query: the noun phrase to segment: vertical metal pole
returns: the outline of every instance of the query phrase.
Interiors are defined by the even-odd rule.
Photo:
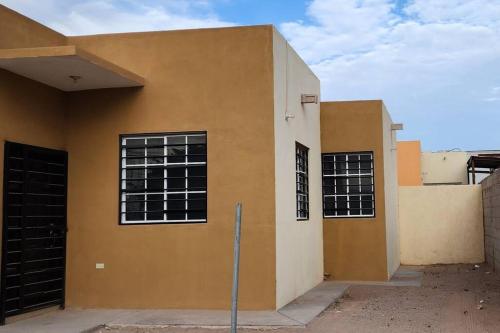
[[[476,177],[475,162],[473,158],[472,161],[472,183],[475,184],[476,184]]]
[[[242,204],[237,202],[236,209],[235,232],[234,245],[233,268],[233,282],[232,291],[231,314],[231,333],[237,333],[237,310],[238,288],[239,267],[240,245],[241,223],[241,218]]]

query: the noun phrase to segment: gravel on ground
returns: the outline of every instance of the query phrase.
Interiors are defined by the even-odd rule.
[[[442,265],[411,267],[423,272],[422,287],[395,287],[364,285],[352,285],[343,298],[328,308],[305,328],[284,328],[274,329],[272,333],[326,333],[339,332],[343,333],[382,332],[448,332],[452,333],[473,332],[500,332],[500,274],[492,272],[489,266],[483,264],[478,267],[474,265]],[[157,328],[105,328],[98,332],[117,333],[225,333],[230,329],[212,328],[185,328],[179,327]],[[251,329],[240,329],[240,333],[256,333]]]

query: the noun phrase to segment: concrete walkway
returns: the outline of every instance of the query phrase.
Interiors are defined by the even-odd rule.
[[[230,312],[221,310],[129,310],[94,309],[68,309],[63,311],[55,310],[10,323],[0,328],[0,333],[70,333],[91,332],[102,326],[112,327],[127,327],[158,328],[172,326],[221,328],[230,326]],[[304,327],[335,301],[343,296],[349,286],[361,284],[366,285],[399,286],[420,287],[422,282],[422,273],[411,269],[411,267],[400,267],[389,282],[332,281],[325,281],[284,307],[277,311],[239,311],[238,316],[239,327],[248,328],[293,328]]]
[[[154,328],[170,326],[205,327],[228,327],[230,323],[230,311],[202,310],[122,310],[88,309],[84,310],[74,309],[68,309],[63,311],[58,310],[8,324],[0,328],[0,333],[70,333],[91,332],[99,327],[105,326],[114,327],[149,327]],[[240,311],[238,315],[238,323],[240,327],[254,328],[303,327],[344,294],[349,285],[342,283],[328,281],[322,283],[278,311]]]

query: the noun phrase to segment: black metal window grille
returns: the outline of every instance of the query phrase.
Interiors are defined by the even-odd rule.
[[[298,220],[305,220],[309,219],[309,194],[308,171],[308,148],[296,142],[296,216]]]
[[[325,218],[336,217],[373,217],[375,213],[374,182],[374,165],[372,152],[358,152],[354,153],[328,153],[322,155],[323,201],[323,214]]]
[[[207,214],[207,158],[206,133],[177,133],[173,134],[121,136],[120,209],[120,224],[155,223],[197,223],[206,222]]]
[[[5,317],[16,315],[56,305],[64,307],[65,293],[66,231],[67,152],[9,142],[5,142],[4,155],[3,238],[2,252],[0,306],[0,324],[5,324]]]

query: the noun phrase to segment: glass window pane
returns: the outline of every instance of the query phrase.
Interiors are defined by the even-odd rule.
[[[188,148],[188,161],[191,162],[202,162],[206,161],[206,145],[189,145]]]
[[[364,174],[370,174],[371,170],[371,162],[361,162],[360,165],[360,172]]]
[[[145,144],[145,139],[127,138],[125,141],[125,147],[129,148],[132,147],[143,147]]]
[[[138,180],[143,179],[144,179],[145,170],[143,169],[127,169],[126,172],[126,179]]]
[[[121,166],[123,170],[120,174],[121,179],[120,184],[125,202],[120,207],[122,222],[149,221],[153,223],[173,221],[180,222],[206,220],[206,134],[180,134],[178,135],[152,135],[141,138],[131,137],[122,139],[122,155]],[[142,193],[134,195],[129,193]]]
[[[183,165],[183,167],[171,167],[167,169],[167,187],[168,191],[172,192],[173,191],[184,191],[186,186],[186,180],[185,176],[186,174],[186,169]]]
[[[148,200],[147,205],[147,220],[163,220],[164,218],[164,211],[163,213],[164,204],[163,195],[155,194],[153,195],[149,195],[147,196]]]
[[[323,164],[323,174],[326,175],[333,175],[334,173],[334,162],[326,161],[324,161]]]
[[[335,174],[341,175],[346,174],[347,170],[346,169],[346,163],[344,162],[336,162],[335,165]]]
[[[188,195],[188,218],[191,219],[206,219],[206,198],[205,194],[201,193],[192,193]]]
[[[136,192],[144,192],[145,188],[145,181],[143,180],[134,180],[128,181],[127,179],[126,184],[126,189],[127,191]]]
[[[308,148],[296,142],[296,210],[296,217],[299,219],[308,219],[309,215],[308,177]]]
[[[204,135],[191,135],[187,137],[188,139],[188,144],[206,144],[206,136]]]
[[[186,137],[184,136],[177,136],[173,135],[175,136],[168,136],[167,139],[167,145],[172,145],[185,144],[186,142]]]
[[[323,201],[324,205],[323,210],[324,216],[372,216],[374,212],[373,201],[373,159],[371,153],[332,153],[322,155],[323,185]],[[331,204],[331,202],[336,202],[336,206]],[[334,175],[331,168],[335,169]],[[369,197],[367,201],[365,197]],[[332,161],[335,162],[333,166]]]
[[[331,195],[335,194],[335,187],[333,186],[327,186],[323,185],[323,190],[325,195]]]
[[[163,157],[164,153],[164,149],[165,148],[162,147],[158,148],[147,148],[147,156],[148,154],[147,163],[150,164],[162,164],[164,163],[164,159]]]
[[[186,202],[184,194],[168,194],[167,197],[167,220],[184,220],[186,216],[185,215],[185,202]]]
[[[127,221],[140,221],[144,220],[144,214],[145,208],[144,195],[127,195],[126,198],[125,208],[126,216]]]
[[[374,210],[372,209],[362,209],[362,214],[365,215],[369,215],[367,216],[374,215]]]
[[[168,146],[167,149],[167,163],[181,163],[185,162],[186,146]]]
[[[164,185],[164,172],[163,168],[149,168],[147,171],[147,188],[148,192],[155,191],[163,191]]]
[[[188,190],[191,191],[201,191],[206,190],[206,169],[205,165],[200,167],[189,167],[188,170]]]

